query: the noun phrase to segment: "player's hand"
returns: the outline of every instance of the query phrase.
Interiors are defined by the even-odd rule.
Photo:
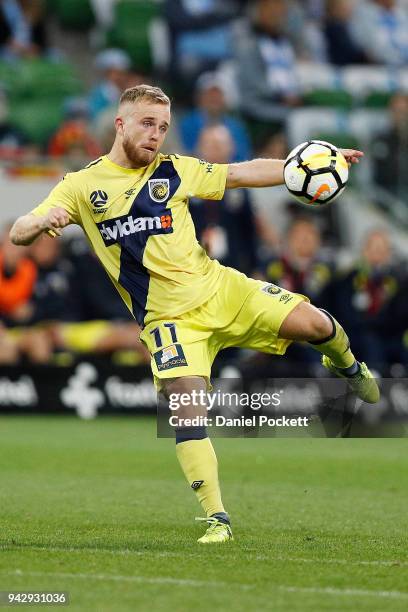
[[[67,212],[64,208],[60,207],[55,207],[50,210],[44,218],[44,228],[50,236],[62,236],[62,228],[66,227],[70,222],[69,216]]]
[[[360,158],[364,156],[364,154],[362,151],[350,149],[340,149],[341,152],[345,158],[349,166],[349,167],[354,163],[359,163],[360,159]]]

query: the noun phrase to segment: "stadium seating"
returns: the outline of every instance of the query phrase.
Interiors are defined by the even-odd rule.
[[[51,0],[52,6],[61,26],[68,29],[79,30],[88,30],[94,23],[94,15],[91,4],[89,0]]]
[[[344,90],[317,89],[304,94],[303,101],[306,105],[323,107],[323,106],[340,108],[341,109],[351,109],[354,103],[352,94]]]
[[[10,119],[13,124],[32,142],[40,146],[45,145],[51,135],[59,126],[63,118],[63,109],[61,100],[57,100],[49,99],[45,104],[45,100],[29,100],[14,103],[12,115]]]
[[[152,66],[152,56],[150,40],[150,27],[153,19],[159,15],[158,5],[153,2],[144,0],[121,0],[115,6],[115,16],[113,28],[108,32],[107,39],[107,44],[110,46],[119,47],[127,51],[133,62],[136,67],[141,69],[150,70]]]
[[[61,99],[70,95],[75,95],[82,92],[83,87],[82,82],[78,79],[71,64],[51,62],[43,59],[21,61],[18,66],[18,70],[13,66],[5,62],[0,62],[0,81],[5,88],[11,100],[50,98],[56,98]]]

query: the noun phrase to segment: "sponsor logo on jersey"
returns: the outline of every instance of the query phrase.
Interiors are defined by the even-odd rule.
[[[148,182],[148,186],[150,198],[156,202],[161,203],[167,200],[169,196],[170,192],[170,188],[169,179],[149,179]]]
[[[279,287],[273,284],[268,284],[268,285],[263,286],[261,290],[266,293],[270,295],[277,295],[281,293],[282,291],[283,290]]]
[[[90,198],[91,204],[95,207],[99,207],[104,206],[106,205],[108,200],[108,196],[106,192],[102,190],[95,190],[91,193]]]
[[[167,370],[175,367],[186,366],[188,365],[185,357],[184,352],[180,344],[174,344],[160,350],[154,353],[154,357],[158,370],[161,371]]]
[[[167,214],[151,217],[134,217],[131,215],[106,221],[97,225],[105,244],[112,244],[127,236],[141,232],[158,233],[168,233],[172,232],[172,217],[170,209]]]

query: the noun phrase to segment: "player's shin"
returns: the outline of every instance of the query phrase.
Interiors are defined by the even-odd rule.
[[[322,312],[330,319],[332,326],[332,333],[327,337],[319,341],[309,343],[314,349],[330,358],[331,361],[336,368],[343,369],[348,375],[352,375],[358,371],[358,365],[354,356],[350,349],[350,343],[348,337],[343,328],[329,313],[321,309]]]
[[[215,452],[211,442],[207,435],[205,427],[187,429],[176,429],[176,451],[179,462],[190,486],[194,490],[199,501],[207,517],[215,516],[222,521],[229,521],[222,502],[218,476],[218,464]]]

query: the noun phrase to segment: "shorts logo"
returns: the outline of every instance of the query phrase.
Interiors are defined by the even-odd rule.
[[[172,368],[176,367],[187,366],[188,364],[186,359],[182,348],[180,344],[174,344],[158,351],[153,355],[157,366],[158,371],[165,371]]]
[[[150,179],[148,182],[149,194],[151,199],[156,202],[161,203],[168,199],[170,191],[169,179]]]
[[[270,285],[265,285],[261,290],[266,293],[272,295],[277,295],[281,293],[282,291],[283,290],[279,287],[273,284],[268,284]]]
[[[204,482],[204,480],[195,480],[197,481],[193,481],[192,485],[191,483],[191,488],[194,490],[196,490],[200,488]]]

